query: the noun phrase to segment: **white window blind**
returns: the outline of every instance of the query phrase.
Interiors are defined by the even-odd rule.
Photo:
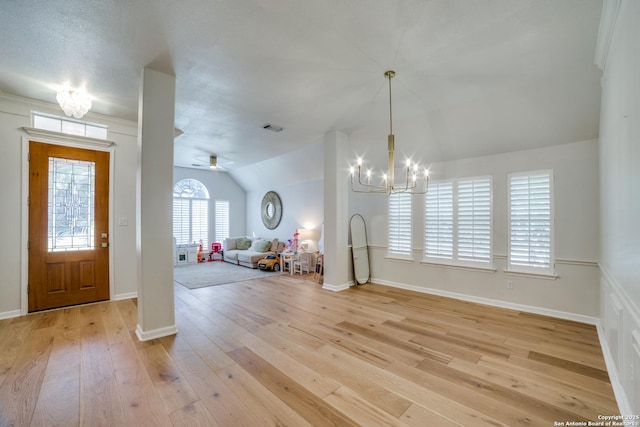
[[[425,199],[425,257],[430,258],[453,259],[453,227],[454,223],[453,218],[453,186],[452,182],[438,182],[429,184]]]
[[[551,171],[541,171],[528,173],[514,174],[509,175],[509,250],[508,269],[516,271],[553,273],[553,249],[552,184],[553,180]]]
[[[223,200],[215,200],[215,241],[221,243],[227,238],[229,237],[229,201]]]
[[[184,199],[174,198],[173,203],[173,234],[176,240],[176,244],[186,244],[190,243],[190,228],[189,199]]]
[[[202,242],[206,248],[208,245],[208,200],[204,199],[191,199],[191,241],[198,243]]]
[[[389,254],[410,256],[412,251],[412,201],[410,193],[392,193],[389,197],[389,223],[388,250]]]
[[[492,199],[491,178],[480,178],[478,179],[463,179],[458,181],[457,191],[457,260],[464,261],[490,263],[492,250],[491,241],[492,226],[491,211]]]

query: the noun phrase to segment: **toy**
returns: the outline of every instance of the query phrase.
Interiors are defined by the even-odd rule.
[[[280,259],[278,255],[268,255],[268,256],[258,261],[257,267],[262,270],[271,270],[276,272],[280,271]]]

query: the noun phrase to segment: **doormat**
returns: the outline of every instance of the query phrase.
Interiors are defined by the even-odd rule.
[[[194,289],[225,284],[275,276],[281,273],[249,268],[235,265],[225,262],[207,262],[205,263],[182,265],[174,267],[174,281],[189,289]]]

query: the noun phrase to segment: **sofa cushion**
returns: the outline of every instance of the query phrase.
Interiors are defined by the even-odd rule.
[[[239,238],[238,237],[236,244],[237,249],[242,250],[246,250],[250,248],[252,243],[251,240],[243,237]]]
[[[254,264],[258,262],[258,261],[262,259],[270,253],[262,253],[250,251],[246,250],[248,251],[239,251],[237,257],[238,257],[238,261],[242,263],[249,263]]]
[[[255,240],[249,249],[250,251],[259,252],[261,252],[260,253],[269,251],[269,250],[271,246],[271,241],[265,240]]]

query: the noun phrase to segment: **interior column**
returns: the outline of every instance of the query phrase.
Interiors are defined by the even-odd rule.
[[[177,333],[174,309],[172,238],[172,213],[175,89],[175,77],[145,67],[141,72],[139,102],[138,127],[138,149],[136,229],[138,307],[138,324],[135,333],[142,342],[148,340]]]
[[[348,246],[348,172],[346,164],[347,155],[348,137],[343,132],[331,131],[324,134],[324,241],[325,263],[323,288],[335,291],[349,289],[348,276],[348,259],[349,255]]]

